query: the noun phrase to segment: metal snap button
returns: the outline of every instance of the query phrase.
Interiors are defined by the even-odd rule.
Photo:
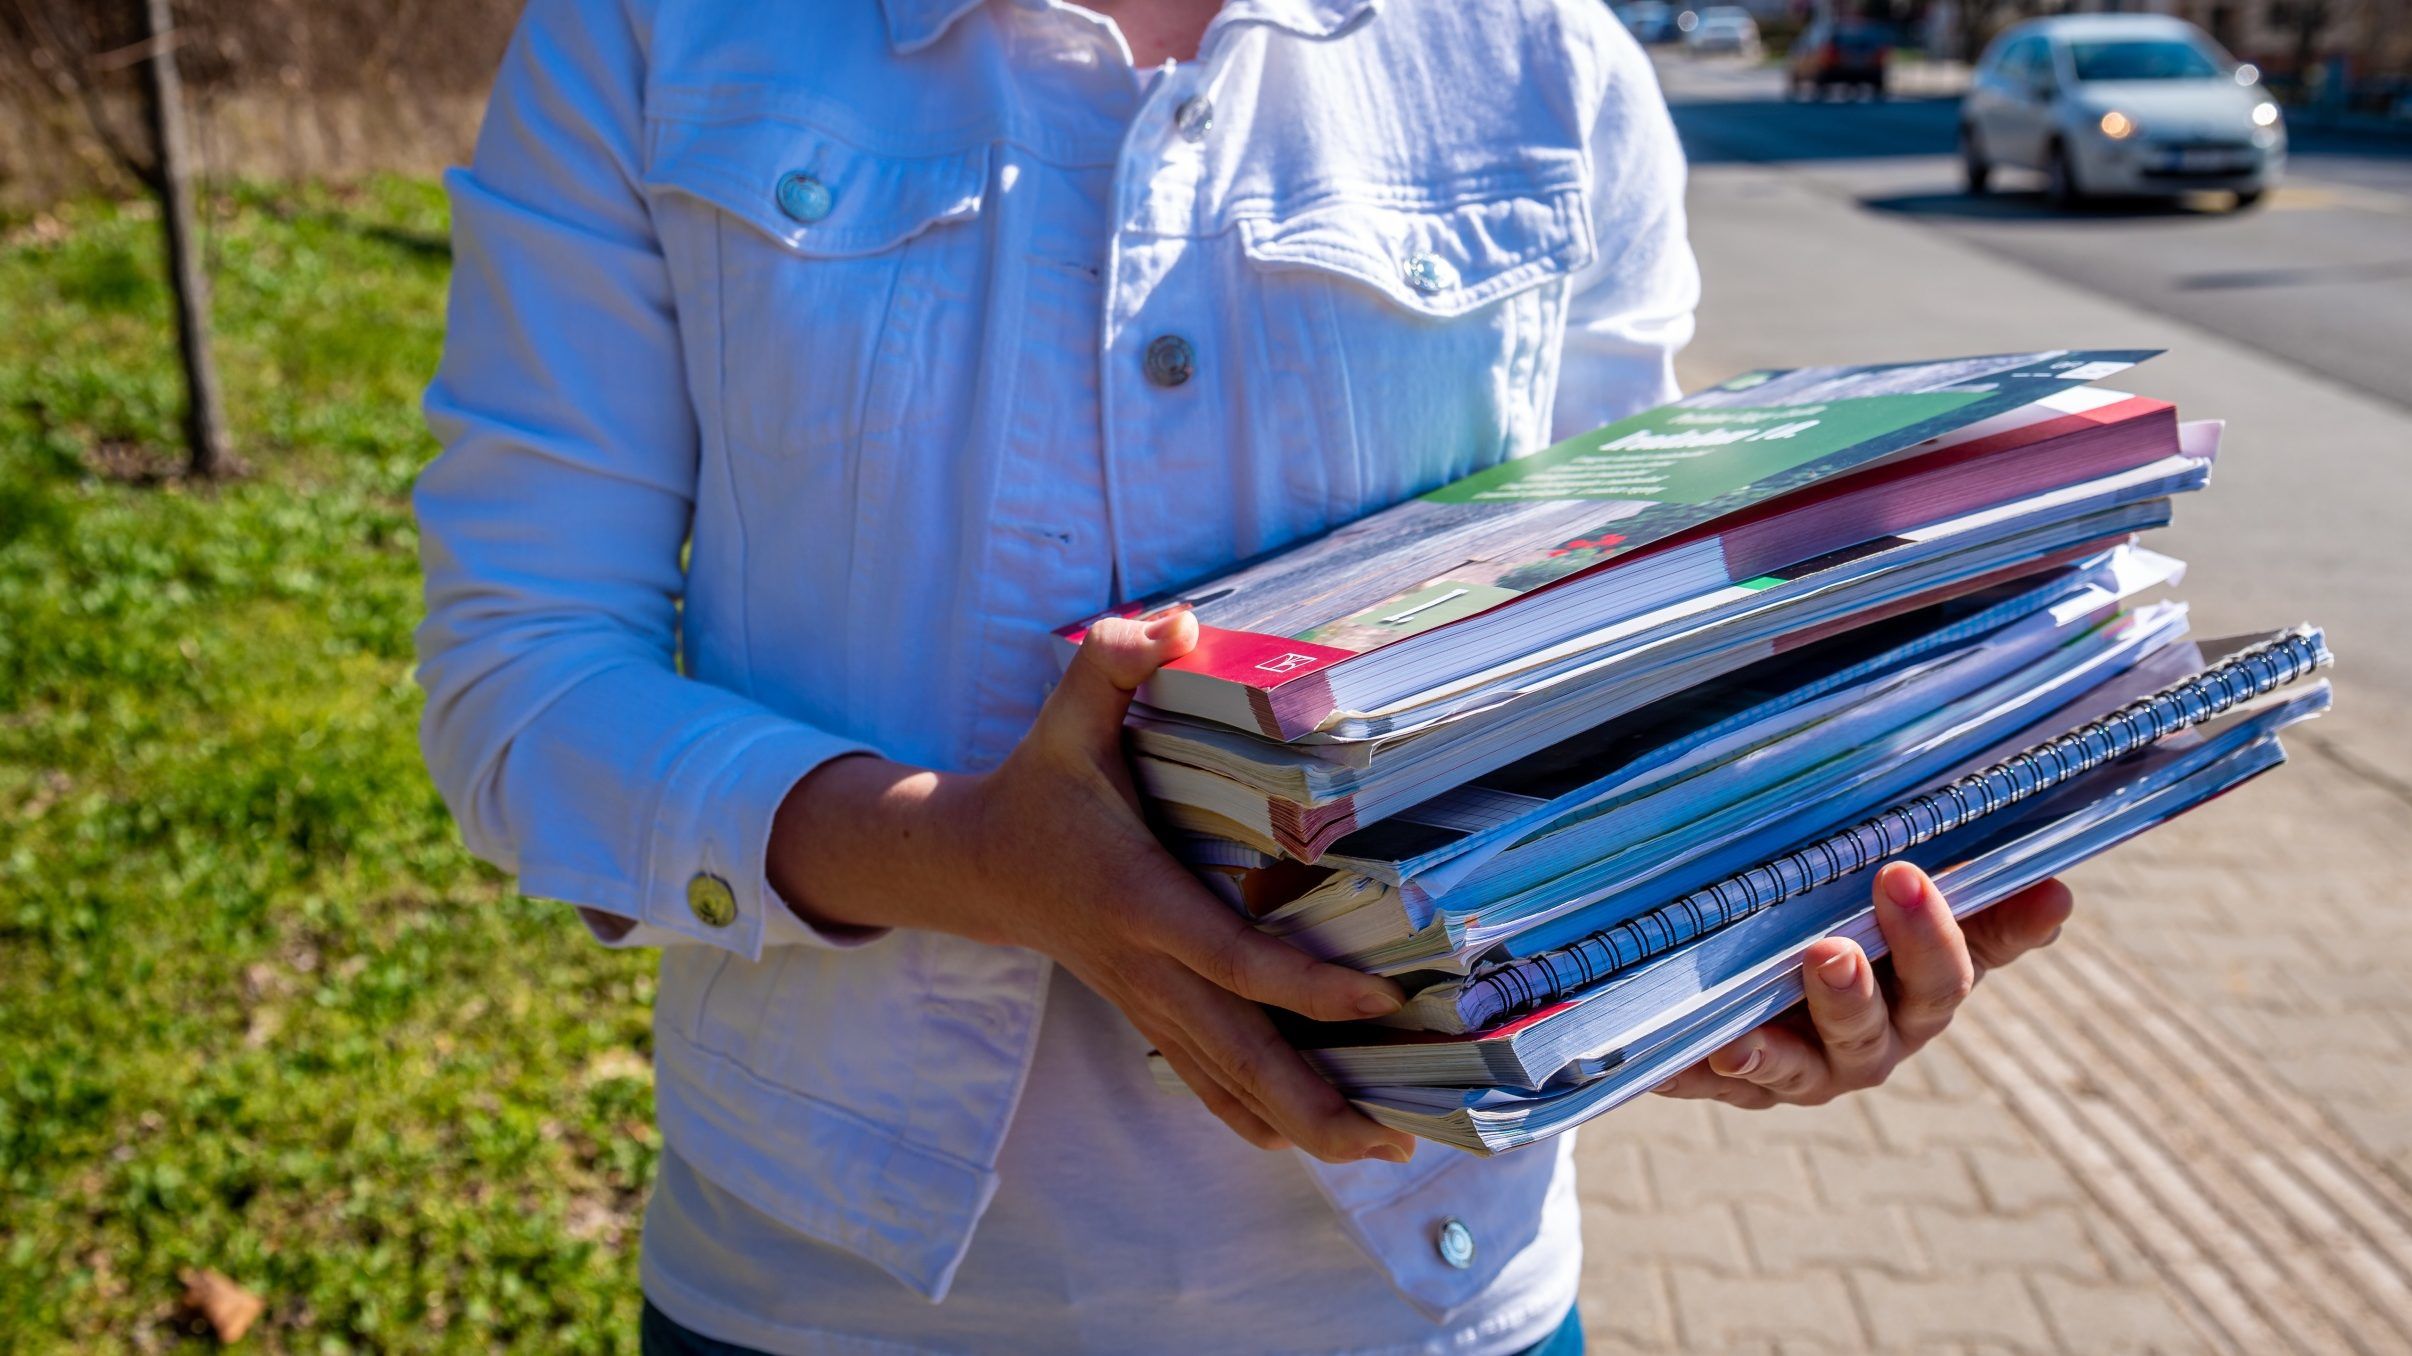
[[[1195,355],[1191,344],[1180,335],[1160,335],[1150,341],[1144,353],[1143,370],[1148,381],[1160,387],[1176,387],[1188,381],[1194,373]]]
[[[828,215],[834,204],[833,195],[829,188],[814,176],[800,171],[790,171],[779,180],[776,190],[777,203],[783,212],[796,221],[807,224],[817,223]]]
[[[1441,1226],[1435,1243],[1440,1258],[1451,1268],[1462,1270],[1470,1268],[1475,1256],[1475,1241],[1470,1229],[1460,1219],[1448,1218]]]
[[[1409,287],[1420,294],[1431,295],[1453,286],[1457,279],[1456,270],[1446,261],[1433,254],[1419,252],[1408,257],[1402,264],[1402,274]]]
[[[735,921],[738,911],[733,891],[726,881],[714,875],[698,873],[687,884],[687,899],[692,913],[701,923],[714,928],[726,927]]]
[[[1183,138],[1193,143],[1201,141],[1213,129],[1213,107],[1208,99],[1201,95],[1188,98],[1177,107],[1174,117],[1175,127]]]

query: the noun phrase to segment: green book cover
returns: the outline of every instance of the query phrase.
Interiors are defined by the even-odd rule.
[[[1816,482],[1872,466],[1936,437],[2072,387],[2103,379],[2153,355],[2145,350],[2067,350],[1930,361],[1756,371],[1481,472],[1147,604],[1152,607],[1187,601],[1211,638],[1278,637],[1345,654],[1360,653],[1465,617]],[[1204,645],[1200,668],[1218,670],[1215,653],[1239,654],[1228,643]],[[1259,686],[1268,676],[1250,668],[1224,675]]]

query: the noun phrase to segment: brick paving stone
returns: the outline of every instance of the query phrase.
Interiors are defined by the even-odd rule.
[[[1598,1123],[1593,1134],[1610,1134],[1640,1145],[1655,1142],[1699,1144],[1713,1141],[1717,1133],[1715,1117],[1719,1111],[1731,1113],[1732,1109],[1700,1101],[1645,1095],[1619,1108],[1610,1119]]]
[[[1595,1350],[1601,1342],[1620,1342],[1651,1351],[1671,1350],[1675,1344],[1674,1317],[1665,1282],[1657,1266],[1599,1257],[1596,1253],[1587,1253],[1583,1270],[1580,1305],[1588,1348]]]
[[[1685,1204],[1709,1201],[1734,1202],[1770,1200],[1809,1203],[1813,1197],[1802,1150],[1791,1146],[1683,1147],[1665,1143],[1651,1143],[1647,1150],[1653,1186],[1660,1201]]]
[[[2055,1269],[2081,1277],[2101,1275],[2101,1262],[2094,1256],[2082,1218],[2074,1208],[2056,1208],[2016,1217],[1921,1205],[1909,1210],[1910,1223],[1940,1272],[1948,1274],[1995,1270],[2004,1271]]]
[[[1719,1203],[1641,1212],[1618,1212],[1589,1208],[1585,1211],[1586,1257],[1599,1253],[1605,1259],[1647,1260],[1672,1263],[1680,1262],[1737,1275],[1749,1269],[1749,1261],[1732,1208]]]
[[[1720,1142],[1728,1146],[1750,1148],[1790,1145],[1813,1149],[1829,1147],[1871,1152],[1880,1145],[1865,1109],[1869,1098],[1844,1098],[1820,1107],[1775,1107],[1743,1114],[1717,1117]]]
[[[1910,1092],[1943,1100],[1962,1100],[1991,1094],[1990,1088],[1973,1070],[1961,1046],[1947,1034],[1920,1052],[1917,1058],[1905,1062],[1897,1071],[1885,1091]]]
[[[1723,1277],[1681,1266],[1672,1272],[1676,1311],[1684,1351],[1723,1352],[1742,1342],[1787,1340],[1808,1343],[1824,1342],[1843,1350],[1860,1350],[1866,1340],[1840,1273],[1824,1271],[1791,1276]]]
[[[2232,1030],[2239,1042],[2256,1055],[2277,1060],[2293,1060],[2342,1052],[2367,1060],[2374,1057],[2397,1061],[2412,1053],[2412,1039],[2396,1018],[2401,1015],[2373,1007],[2336,1013],[2321,1013],[2230,1008],[2211,1015],[2223,1026]]]
[[[1938,1203],[1972,1210],[1979,1204],[1974,1182],[1957,1154],[1939,1151],[1921,1154],[1897,1154],[1871,1157],[1838,1155],[1817,1157],[1812,1165],[1825,1200],[1838,1207],[1855,1203]]]
[[[2385,1160],[2393,1160],[2412,1153],[2412,1107],[2407,1107],[2401,1098],[2377,1103],[2340,1103],[2323,1108],[2327,1120],[2368,1153]]]
[[[1611,1126],[1600,1126],[1578,1140],[1579,1189],[1587,1209],[1603,1209],[1613,1214],[1650,1211],[1657,1204],[1649,1188],[1645,1160],[1640,1146],[1612,1135]]]
[[[1806,1210],[1767,1204],[1751,1204],[1740,1207],[1742,1229],[1758,1266],[1767,1272],[1786,1273],[1817,1266],[1875,1267],[1914,1275],[1924,1270],[1924,1254],[1905,1225],[1898,1207],[1860,1207]]]
[[[2406,1101],[2401,1083],[2390,1077],[2389,1065],[2366,1055],[2336,1050],[2300,1053],[2276,1064],[2274,1072],[2289,1086],[2308,1097],[2323,1102],[2401,1109]]]
[[[1890,1090],[1862,1099],[1884,1143],[1893,1150],[1921,1154],[1962,1146],[2016,1150],[2032,1149],[2031,1138],[1998,1097],[1986,1096],[1945,1100],[1889,1094]]]
[[[1986,1206],[1995,1213],[2016,1215],[2047,1206],[2072,1205],[2083,1200],[2083,1190],[2060,1162],[2034,1150],[2014,1151],[1990,1151],[1965,1153],[1964,1160],[1976,1179]]]
[[[2164,1285],[2164,1279],[2151,1261],[2125,1232],[2098,1211],[2083,1216],[2094,1255],[2102,1261],[2103,1279],[2124,1283],[2155,1286]]]
[[[1877,1342],[1922,1348],[1929,1343],[1951,1341],[2006,1344],[2022,1351],[2042,1350],[2051,1340],[2036,1301],[2016,1275],[2000,1273],[1930,1280],[1905,1280],[1864,1272],[1852,1276]]]
[[[2139,1285],[2106,1285],[2047,1275],[2034,1278],[2033,1290],[2062,1350],[2106,1354],[2187,1349],[2186,1337],[2192,1327],[2168,1297],[2157,1288]]]

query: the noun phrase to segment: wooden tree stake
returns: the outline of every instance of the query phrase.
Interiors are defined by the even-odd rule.
[[[146,57],[141,64],[156,161],[155,179],[168,251],[170,289],[175,303],[179,346],[186,387],[185,429],[190,476],[213,479],[227,468],[225,421],[211,345],[209,286],[196,226],[193,181],[193,160],[180,77],[175,58],[174,21],[169,0],[136,0],[144,8]]]

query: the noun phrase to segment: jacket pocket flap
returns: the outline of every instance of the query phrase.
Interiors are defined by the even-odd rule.
[[[1280,220],[1254,219],[1241,223],[1244,248],[1254,261],[1268,267],[1304,267],[1343,275],[1376,289],[1404,308],[1438,318],[1454,317],[1541,282],[1570,274],[1591,262],[1595,252],[1587,202],[1578,186],[1440,207],[1409,208],[1336,201],[1292,213]]]
[[[656,118],[646,185],[656,192],[686,194],[716,206],[801,254],[829,257],[858,256],[891,249],[934,225],[978,216],[988,177],[989,150],[986,143],[947,153],[904,155],[871,152],[809,124],[786,117],[724,113],[708,119]]]

